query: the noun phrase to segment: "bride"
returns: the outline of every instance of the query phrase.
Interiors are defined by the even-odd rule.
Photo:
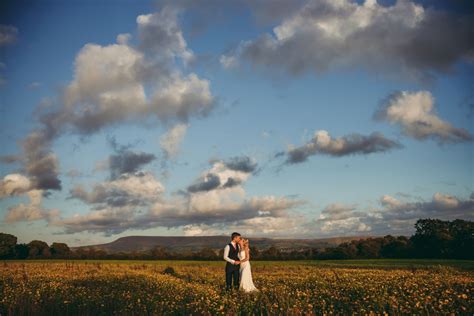
[[[242,250],[239,252],[238,256],[240,260],[240,289],[246,291],[244,292],[258,291],[253,282],[252,277],[251,268],[249,258],[250,260],[249,249],[249,243],[248,239],[241,239],[239,243]]]

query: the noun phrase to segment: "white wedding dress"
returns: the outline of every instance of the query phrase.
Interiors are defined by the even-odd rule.
[[[258,291],[253,282],[252,277],[250,261],[246,261],[240,264],[240,289],[246,291],[244,292]],[[245,252],[243,249],[238,255],[239,259],[241,260],[245,259]]]

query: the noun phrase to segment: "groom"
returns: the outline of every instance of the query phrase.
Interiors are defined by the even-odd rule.
[[[241,236],[239,233],[235,232],[231,234],[231,242],[225,246],[224,251],[224,260],[227,261],[225,269],[226,281],[226,290],[230,290],[232,287],[232,279],[233,281],[233,285],[235,289],[239,289],[240,279],[240,263],[239,259],[238,254],[240,250],[239,243]]]

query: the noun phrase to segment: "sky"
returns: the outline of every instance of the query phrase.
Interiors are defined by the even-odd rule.
[[[474,31],[473,6],[467,1],[283,0],[185,1],[2,1],[0,19],[0,232],[16,235],[20,244],[36,239],[75,246],[105,243],[129,235],[168,236],[230,235],[235,230],[248,237],[303,238],[358,236],[411,235],[419,218],[474,219],[473,141],[474,137]]]

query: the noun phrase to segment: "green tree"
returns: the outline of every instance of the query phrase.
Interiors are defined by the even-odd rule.
[[[263,258],[268,259],[275,260],[280,258],[281,257],[281,253],[279,249],[278,250],[275,246],[271,246],[271,247],[264,251],[263,252]]]
[[[17,237],[13,235],[4,233],[0,233],[0,258],[2,259],[6,259],[13,258],[15,255],[15,248],[17,241]]]
[[[17,244],[15,247],[15,258],[18,259],[25,259],[28,257],[29,253],[29,248],[27,244],[23,243],[21,244]]]
[[[444,221],[437,219],[419,219],[415,224],[416,233],[410,238],[416,250],[417,256],[423,258],[449,258],[451,252],[450,247],[454,238],[451,234],[448,220]]]
[[[450,246],[451,252],[453,258],[462,259],[474,259],[474,222],[457,219],[450,223],[449,228],[451,235],[453,239]]]
[[[253,245],[249,246],[249,248],[250,254],[253,259],[257,259],[259,258],[261,254],[257,246],[254,246]]]
[[[207,260],[217,260],[218,258],[216,253],[213,249],[209,248],[203,248],[196,254],[197,256],[197,258]]]
[[[158,245],[153,248],[152,247],[151,254],[152,259],[166,259],[170,256],[169,255],[166,249],[166,248]]]
[[[378,239],[369,238],[364,240],[363,241],[362,239],[358,245],[358,256],[361,258],[378,258],[380,252],[381,244]]]
[[[411,244],[408,238],[404,236],[393,237],[389,235],[384,237],[384,242],[380,251],[380,256],[384,258],[408,258],[411,254]]]
[[[29,253],[28,258],[32,259],[39,258],[47,258],[51,257],[51,253],[49,247],[47,243],[39,240],[32,240],[28,245],[29,249]]]
[[[70,255],[71,251],[69,247],[68,247],[66,243],[61,243],[53,242],[53,243],[50,248],[51,255],[56,258],[66,258]]]

